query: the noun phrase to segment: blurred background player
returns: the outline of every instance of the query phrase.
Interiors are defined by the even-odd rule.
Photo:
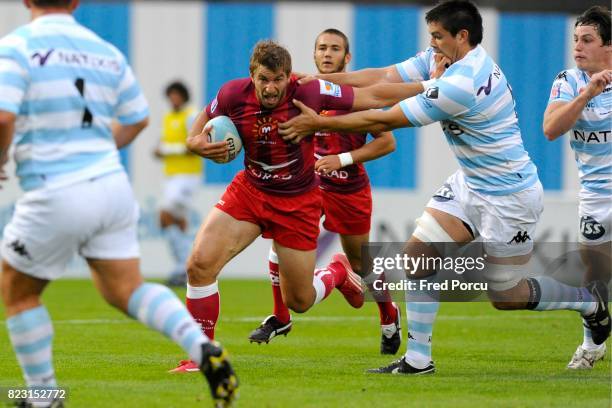
[[[581,184],[579,199],[579,211],[580,223],[579,240],[581,257],[586,267],[585,285],[598,280],[609,284],[611,267],[612,190],[612,56],[610,10],[596,6],[587,10],[576,20],[574,32],[574,59],[577,67],[562,72],[554,79],[548,105],[544,117],[544,134],[551,141],[570,131],[570,145],[575,152]],[[596,361],[603,359],[606,351],[605,343],[598,345],[593,342],[591,330],[585,322],[583,341],[578,347],[567,367],[571,369],[591,369]]]
[[[256,44],[250,59],[250,77],[230,81],[223,85],[215,98],[197,118],[188,138],[188,148],[203,157],[223,162],[228,152],[227,142],[209,143],[209,119],[222,115],[229,116],[236,126],[243,143],[245,154],[244,163],[245,169],[237,174],[221,198],[209,213],[199,230],[188,263],[187,307],[208,336],[212,339],[219,314],[219,294],[217,277],[226,263],[248,246],[260,235],[273,239],[273,246],[278,258],[281,293],[286,305],[295,312],[303,313],[327,297],[337,287],[351,306],[357,308],[363,306],[364,296],[360,277],[353,272],[349,262],[344,254],[336,254],[325,268],[315,270],[316,247],[321,213],[321,195],[314,169],[315,159],[314,155],[313,132],[298,144],[285,142],[278,134],[278,123],[299,114],[299,110],[294,104],[294,98],[299,98],[318,112],[325,110],[356,110],[380,107],[401,99],[407,94],[415,94],[418,87],[411,84],[353,91],[351,87],[341,86],[324,81],[314,81],[301,87],[291,77],[291,58],[287,50],[272,41],[261,41]],[[175,371],[185,372],[194,370],[194,362],[182,361]]]
[[[32,389],[58,388],[52,361],[53,327],[47,310],[41,302],[41,294],[49,282],[60,277],[76,252],[87,260],[95,284],[107,302],[137,320],[169,337],[189,354],[207,378],[214,398],[225,404],[233,398],[237,380],[223,350],[208,339],[173,292],[163,285],[143,282],[139,267],[139,245],[137,239],[138,207],[117,149],[129,144],[148,124],[148,105],[130,68],[121,52],[78,23],[71,15],[79,0],[26,0],[25,5],[30,9],[32,21],[0,40],[0,154],[4,155],[14,136],[16,172],[25,194],[17,201],[14,214],[3,233],[1,290],[9,336],[27,386]],[[62,406],[61,401],[46,401],[34,406]],[[32,400],[23,403],[31,407]]]
[[[361,245],[368,244],[372,210],[372,197],[368,176],[362,163],[372,160],[390,153],[395,150],[395,141],[392,132],[385,132],[373,135],[374,139],[366,144],[367,133],[353,133],[340,136],[333,132],[316,132],[314,138],[316,163],[315,168],[320,177],[320,186],[325,220],[323,224],[325,229],[339,234],[343,249],[354,271],[361,275]],[[272,248],[269,255],[269,272],[272,284],[274,304],[274,313],[266,318],[258,328],[251,333],[248,339],[259,343],[268,342],[277,335],[286,334],[291,330],[292,323],[289,310],[283,302],[280,287],[277,256]],[[337,29],[330,28],[320,33],[315,41],[314,54],[314,61],[319,73],[344,72],[351,59],[348,37]],[[382,332],[380,350],[382,354],[396,354],[401,342],[399,310],[392,301],[377,301]],[[333,115],[347,112],[329,111],[321,111],[322,115]],[[376,298],[388,296],[387,292],[379,294]]]
[[[480,234],[487,257],[487,264],[483,278],[487,280],[492,304],[500,310],[575,310],[582,315],[592,332],[594,344],[600,345],[609,337],[611,325],[607,303],[603,301],[605,288],[598,284],[579,288],[571,287],[546,276],[526,278],[526,265],[532,253],[534,232],[542,210],[542,188],[535,166],[524,149],[513,97],[504,74],[482,47],[482,18],[474,3],[462,0],[451,0],[440,3],[425,14],[432,47],[393,67],[398,72],[390,77],[385,74],[392,68],[366,71],[365,80],[373,77],[383,81],[398,77],[403,81],[420,81],[422,93],[405,100],[385,111],[372,110],[333,117],[323,117],[297,101],[304,114],[279,125],[286,140],[295,140],[317,129],[376,132],[410,126],[422,126],[439,121],[451,148],[460,163],[460,169],[448,178],[445,184],[428,203],[406,248],[408,257],[447,255],[437,250],[438,243],[455,243],[460,245],[472,241]],[[439,307],[439,299],[426,291],[406,290],[408,332],[408,350],[400,360],[368,372],[417,375],[435,372],[435,368],[431,353],[432,329]],[[420,279],[436,274],[435,270],[420,268],[410,278]],[[364,81],[364,72],[331,75],[339,78],[355,76]],[[442,75],[436,78],[437,70],[448,65]]]
[[[169,83],[164,93],[172,109],[164,115],[161,141],[155,151],[155,156],[163,160],[165,179],[162,206],[159,216],[161,227],[175,261],[175,266],[171,273],[167,285],[184,287],[186,281],[186,262],[190,251],[193,238],[189,233],[189,214],[194,196],[201,182],[203,163],[200,157],[189,152],[186,146],[186,142],[189,130],[197,113],[194,108],[188,106],[190,95],[187,87],[180,81]]]

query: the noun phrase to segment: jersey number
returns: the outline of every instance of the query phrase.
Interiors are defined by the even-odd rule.
[[[93,115],[86,105],[84,110],[81,125],[82,128],[91,128],[93,123]],[[85,83],[83,78],[76,78],[75,85],[80,94],[84,99]]]

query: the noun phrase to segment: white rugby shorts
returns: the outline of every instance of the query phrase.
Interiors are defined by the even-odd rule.
[[[165,182],[162,203],[162,209],[170,213],[174,216],[180,218],[187,218],[189,211],[192,207],[194,196],[201,182],[201,175],[177,175],[167,177]]]
[[[38,189],[26,192],[16,203],[13,217],[4,229],[1,251],[2,258],[19,271],[40,279],[51,280],[59,278],[72,258],[77,253],[86,258],[111,260],[139,258],[139,246],[137,238],[137,225],[139,214],[139,208],[125,172],[121,171],[105,175],[59,188],[51,189]]]

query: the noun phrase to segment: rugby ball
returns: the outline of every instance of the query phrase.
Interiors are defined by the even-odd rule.
[[[216,142],[227,141],[229,146],[229,150],[225,160],[218,160],[219,163],[226,163],[232,161],[238,155],[242,148],[242,142],[237,129],[231,119],[226,116],[217,116],[209,121],[207,125],[211,125],[212,127],[208,136],[208,142]]]

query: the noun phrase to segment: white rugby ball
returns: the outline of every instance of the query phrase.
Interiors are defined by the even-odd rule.
[[[213,126],[212,127],[208,137],[208,142],[216,142],[227,141],[229,146],[229,150],[225,160],[219,160],[220,163],[226,163],[232,161],[238,155],[242,148],[242,142],[237,129],[231,119],[226,116],[217,116],[209,121],[208,124]]]

